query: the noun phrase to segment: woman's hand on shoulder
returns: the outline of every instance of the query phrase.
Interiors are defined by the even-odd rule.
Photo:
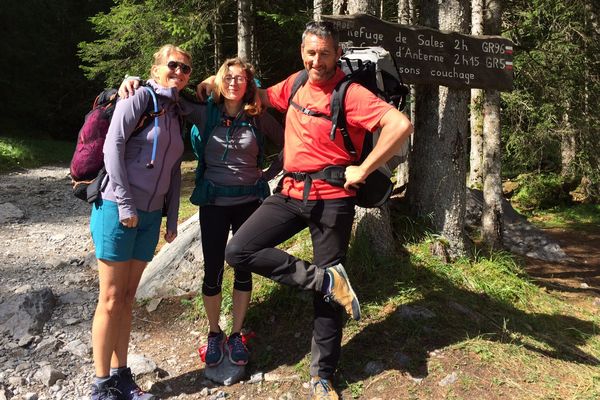
[[[118,90],[119,97],[123,99],[129,97],[129,95],[133,96],[135,89],[139,88],[140,83],[141,79],[138,77],[128,77],[123,80]]]

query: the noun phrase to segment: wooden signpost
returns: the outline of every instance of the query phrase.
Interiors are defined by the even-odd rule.
[[[322,16],[323,20],[333,22],[340,31],[340,42],[351,47],[380,46],[387,50],[395,59],[400,73],[404,82],[414,84],[434,84],[461,88],[486,88],[509,92],[513,87],[513,45],[510,40],[499,36],[473,36],[451,32],[443,32],[430,28],[404,25],[387,22],[366,14],[356,14],[343,16]]]

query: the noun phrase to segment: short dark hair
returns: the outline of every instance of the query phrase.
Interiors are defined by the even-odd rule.
[[[339,33],[337,29],[333,23],[326,21],[311,21],[306,24],[305,30],[302,35],[302,44],[309,33],[320,38],[332,38],[336,50],[339,46]]]

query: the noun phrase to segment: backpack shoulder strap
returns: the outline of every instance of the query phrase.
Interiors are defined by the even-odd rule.
[[[206,144],[210,138],[214,130],[219,123],[220,115],[220,111],[218,107],[214,102],[213,98],[211,96],[206,103],[206,120],[203,129],[199,129],[197,125],[192,126],[190,138],[193,150],[194,153],[198,161],[198,165],[197,170],[204,170],[204,155]]]
[[[300,88],[308,81],[308,72],[304,68],[296,77],[292,85],[291,91],[288,100],[288,105],[292,104],[292,100],[295,95]]]
[[[265,160],[264,147],[265,137],[258,122],[258,116],[253,116],[250,120],[249,127],[253,133],[256,139],[259,151],[257,158],[257,165],[262,169]]]
[[[348,75],[336,85],[331,96],[330,105],[332,126],[330,133],[330,139],[334,141],[336,129],[339,129],[342,135],[345,147],[348,152],[352,157],[356,157],[357,153],[355,147],[350,138],[347,128],[347,124],[345,110],[345,99],[348,88],[352,82],[352,75]]]

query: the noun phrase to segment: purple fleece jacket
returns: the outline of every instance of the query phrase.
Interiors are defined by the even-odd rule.
[[[145,89],[136,91],[134,95],[117,102],[103,149],[104,159],[109,181],[102,195],[103,199],[114,201],[118,204],[120,221],[138,214],[136,210],[151,211],[161,210],[166,206],[167,216],[167,229],[177,233],[177,219],[178,215],[181,183],[181,172],[180,168],[184,147],[180,129],[178,95],[177,89],[162,87],[152,80],[146,81],[156,92],[159,108],[165,111],[158,119],[160,124],[155,138],[154,118],[139,134],[129,138],[152,100],[150,93]],[[151,160],[153,140],[159,140],[153,169],[147,168],[147,164]]]

